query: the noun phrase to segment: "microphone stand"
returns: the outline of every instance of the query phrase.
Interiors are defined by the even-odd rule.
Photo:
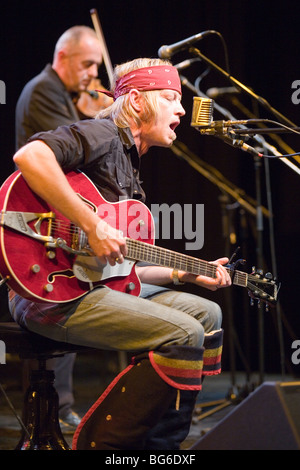
[[[221,195],[219,199],[221,206],[223,225],[223,237],[225,238],[229,257],[229,253],[231,241],[228,231],[230,224],[230,211],[233,206],[228,203],[230,199],[236,201],[235,207],[238,206],[243,212],[249,213],[252,217],[257,217],[257,202],[249,196],[241,189],[228,180],[216,169],[202,160],[190,151],[186,145],[176,140],[172,145],[171,149],[176,156],[184,160],[199,173],[220,189]],[[232,301],[230,292],[225,292],[227,307],[227,314],[229,329],[229,356],[231,379],[231,388],[227,395],[231,398],[235,398],[239,395],[236,391],[236,373],[235,346],[239,352],[240,357],[244,365],[247,375],[247,382],[249,382],[250,372],[249,366],[242,352],[234,326]],[[197,88],[184,76],[180,74],[182,85],[187,87],[193,94],[207,98],[207,96]],[[229,120],[235,120],[229,111],[215,103],[214,108]],[[271,217],[270,212],[263,206],[262,211],[264,216],[268,218]],[[223,406],[229,405],[231,401],[225,400]],[[200,419],[204,419],[207,415],[207,413],[201,415]],[[220,408],[216,407],[213,412],[217,412]],[[203,406],[210,406],[208,404],[202,405]]]
[[[274,128],[271,133],[268,133],[272,140],[276,142],[276,143],[282,150],[286,154],[294,154],[297,152],[289,146],[285,141],[283,141],[276,131],[274,134]],[[257,116],[252,113],[247,107],[242,104],[238,98],[234,96],[230,96],[230,99],[233,105],[237,108],[243,113],[250,119],[257,119]],[[271,151],[274,155],[280,156],[280,154],[275,147],[271,146],[264,140],[264,147]],[[258,123],[258,125],[261,129],[264,134],[265,125],[262,123]],[[292,157],[300,164],[300,156],[296,157]],[[259,134],[261,132],[256,131],[255,134]],[[284,129],[281,130],[284,131]]]
[[[281,121],[288,126],[296,128],[296,125],[291,121],[270,105],[267,100],[262,97],[258,95],[252,90],[244,84],[240,82],[223,69],[199,51],[201,50],[191,47],[188,51],[206,62],[209,66],[213,68],[232,83],[236,87],[241,90],[245,92],[253,98],[267,110],[277,117]],[[286,158],[279,159],[286,164],[295,171],[299,173],[299,169],[294,165]]]
[[[249,212],[256,217],[257,245],[257,260],[258,266],[262,266],[263,258],[263,214],[266,212],[261,203],[260,167],[261,161],[257,156],[255,160],[256,188],[256,198],[254,210],[250,210]],[[230,360],[231,366],[232,389],[228,396],[234,397],[235,375],[235,362],[233,342],[238,339],[233,325],[232,306],[232,302],[230,302],[229,315],[229,328],[230,332],[229,339]],[[264,378],[264,340],[263,313],[260,305],[259,307],[258,329],[259,341],[259,378],[261,384]],[[191,90],[195,94],[207,98],[208,97],[188,81],[186,77],[180,75],[182,84]],[[215,103],[213,107],[229,120],[236,120],[229,111]],[[189,152],[189,158],[184,157],[191,165],[190,161],[192,160],[192,166],[203,174],[203,165],[195,165],[195,156],[191,158],[191,154]],[[264,148],[269,146],[261,136],[256,136],[254,137]],[[272,219],[272,214],[268,211],[268,218]],[[272,150],[272,152],[277,151],[275,148],[270,146]],[[229,79],[229,74],[223,71],[224,73]],[[287,123],[290,125],[294,127],[294,123]],[[207,59],[210,65],[212,65],[211,61]],[[173,145],[173,151],[177,147]],[[227,194],[234,195],[230,192],[227,192]],[[223,203],[223,213],[225,207]],[[248,369],[248,378],[249,376],[249,367]],[[250,89],[251,94],[253,93]]]
[[[249,128],[239,129],[235,129],[235,132],[241,135],[251,135],[280,133],[292,133],[291,129],[285,128],[280,127],[278,128],[269,128],[253,129]],[[293,127],[292,130],[300,131],[300,127]]]
[[[271,213],[259,203],[248,196],[240,189],[221,175],[212,167],[195,155],[181,142],[175,141],[170,149],[178,156],[186,161],[186,162],[219,188],[223,194],[219,199],[220,200],[223,217],[223,236],[230,243],[229,225],[230,227],[229,202],[229,196],[235,200],[238,206],[253,216],[260,219],[264,216],[271,219]],[[248,372],[247,376],[249,377],[249,367],[243,357],[233,325],[232,302],[227,295],[229,328],[230,332],[229,337],[230,363],[232,390],[229,395],[236,395],[233,391],[236,385],[234,349],[234,341],[238,348],[245,367]],[[263,357],[260,351],[261,364]],[[229,253],[229,246],[227,252]]]
[[[243,213],[247,212],[252,216],[257,216],[257,202],[249,196],[241,189],[228,180],[217,170],[190,151],[186,145],[181,142],[176,140],[171,147],[174,154],[185,161],[212,183],[218,187],[222,193],[219,199],[221,205],[223,224],[223,235],[226,240],[226,244],[231,244],[229,231],[230,223],[230,216],[229,211],[239,207]],[[227,314],[229,329],[229,355],[231,379],[231,388],[227,395],[232,400],[237,400],[239,394],[236,389],[236,368],[234,346],[238,349],[239,353],[247,374],[247,382],[249,382],[250,374],[250,368],[240,346],[236,332],[234,327],[233,316],[232,302],[230,297],[231,293],[227,290],[224,294],[228,305]],[[231,404],[230,400],[222,400],[222,405],[218,406],[212,411],[206,413],[197,418],[198,420],[202,419],[224,407]],[[263,205],[261,209],[264,217],[270,218],[271,214]],[[228,199],[232,199],[236,202],[230,205]],[[210,406],[210,403],[204,404],[202,402],[202,406]]]
[[[282,329],[281,318],[285,316],[281,306],[279,302],[276,306],[277,324],[279,339],[281,366],[282,376],[284,376],[284,366],[285,362],[284,349],[284,342]],[[272,270],[274,277],[277,277],[277,264],[275,252],[275,245],[274,234],[273,219],[269,217],[270,231],[270,247],[272,262]],[[235,97],[231,97],[232,104],[245,114],[250,119],[257,117]],[[284,152],[289,153],[295,153],[295,151],[289,146],[277,135],[270,135],[278,144]],[[265,159],[265,171],[266,175],[269,175],[269,163],[268,159]],[[268,178],[266,186],[267,186],[267,192],[270,193],[270,183]],[[278,153],[275,147],[271,147],[274,155]],[[264,125],[261,125],[262,129],[262,132],[264,132]],[[264,146],[268,145],[264,140]],[[271,206],[271,202],[269,202],[269,207]]]
[[[252,135],[255,140],[265,149],[269,150],[274,156],[283,157],[279,159],[291,168],[300,175],[300,169],[292,162],[281,154],[275,147],[268,144],[260,134],[263,133],[271,134],[271,137],[288,153],[296,153],[275,134],[279,133],[292,132],[290,129],[278,128],[280,129],[267,129],[265,125],[260,125],[265,129],[247,129],[243,130],[243,126],[239,129],[235,129],[235,134],[242,134],[246,132],[247,136]],[[293,122],[288,119],[270,105],[267,101],[245,85],[237,80],[195,48],[191,47],[189,51],[206,62],[209,66],[213,68],[230,81],[237,88],[245,92],[253,98],[266,109],[277,117],[281,121],[295,130],[299,130]],[[260,158],[256,156],[254,160],[256,190],[257,208],[256,225],[257,223],[257,260],[258,266],[262,266],[263,258],[263,219],[261,213],[261,181],[260,177],[261,171],[261,163]],[[263,380],[264,367],[263,336],[263,318],[260,306],[259,308],[259,323],[258,327],[260,338],[259,364],[260,374],[260,380]],[[277,276],[273,223],[271,216],[269,219],[272,267],[275,277]],[[282,373],[284,376],[284,360],[283,339],[279,309],[280,307],[276,306],[277,310],[277,314],[279,337]],[[224,115],[223,108],[221,108],[215,103],[214,107],[225,116],[229,116],[227,111]],[[239,109],[242,106],[237,98],[234,98],[235,103],[239,104]],[[300,162],[300,156],[293,156],[295,161]],[[266,175],[268,172],[268,162],[265,161]],[[269,179],[266,183],[267,188],[271,188]],[[249,117],[250,112],[245,108],[245,114]],[[271,201],[269,196],[268,204],[271,208]],[[252,114],[250,118],[257,118]],[[236,120],[232,117],[228,120]],[[194,91],[197,91],[194,86]]]
[[[231,82],[235,86],[239,89],[245,92],[253,98],[266,109],[277,117],[281,121],[287,125],[291,127],[295,127],[295,124],[270,105],[267,100],[257,94],[247,86],[240,82],[223,69],[216,64],[204,55],[197,49],[193,47],[189,48],[189,52],[199,57]]]
[[[231,197],[247,212],[253,216],[257,216],[257,201],[246,194],[243,189],[239,188],[227,179],[213,167],[202,160],[190,151],[187,146],[176,139],[171,147],[171,149],[176,156],[186,161],[189,165],[195,169],[207,179],[214,184],[224,193]],[[267,218],[271,217],[270,211],[266,208],[262,206],[262,214]]]

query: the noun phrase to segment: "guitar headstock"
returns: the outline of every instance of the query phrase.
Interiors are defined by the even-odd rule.
[[[252,299],[257,299],[258,301],[262,301],[268,305],[274,305],[277,303],[279,288],[280,290],[280,284],[274,279],[272,274],[270,273],[263,274],[262,270],[256,269],[254,267],[252,273],[248,275],[247,280],[247,286],[249,294]]]

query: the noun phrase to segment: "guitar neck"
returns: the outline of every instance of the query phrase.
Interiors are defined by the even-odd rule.
[[[127,258],[152,264],[167,267],[184,271],[197,275],[207,276],[212,278],[216,277],[216,266],[213,264],[203,260],[186,255],[175,252],[171,250],[149,244],[133,239],[127,238],[126,242],[128,250]],[[243,287],[247,287],[247,279],[248,275],[246,273],[239,271],[233,271],[228,267],[226,268],[231,277],[233,272],[234,275],[232,280],[233,284]]]

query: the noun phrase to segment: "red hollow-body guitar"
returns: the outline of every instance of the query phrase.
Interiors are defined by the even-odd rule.
[[[101,264],[89,249],[87,237],[80,229],[35,194],[29,187],[20,172],[16,171],[4,182],[0,190],[0,270],[2,282],[6,281],[8,286],[22,296],[36,302],[45,302],[62,303],[77,299],[96,287],[103,284],[115,290],[138,296],[142,287],[135,270],[136,261],[142,261],[156,265],[165,266],[211,277],[215,276],[216,266],[206,261],[169,250],[154,245],[154,222],[150,211],[143,203],[133,200],[126,200],[111,204],[105,200],[87,176],[79,171],[71,172],[66,175],[71,186],[82,200],[94,211],[109,224],[121,231],[126,240],[128,253],[124,263],[113,266]],[[227,268],[231,275],[233,284],[247,288],[251,297],[263,300],[270,305],[277,302],[278,285],[270,276],[254,273],[249,274],[233,269],[229,265]]]

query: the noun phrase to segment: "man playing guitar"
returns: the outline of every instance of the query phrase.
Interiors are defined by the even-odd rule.
[[[176,137],[175,130],[185,112],[181,103],[181,85],[177,70],[169,62],[158,59],[137,59],[116,67],[112,88],[113,104],[99,113],[96,118],[61,127],[56,130],[37,134],[15,154],[14,160],[21,174],[25,193],[29,187],[39,204],[42,200],[53,212],[57,211],[87,238],[81,257],[78,239],[70,247],[62,236],[51,249],[52,237],[46,240],[48,259],[57,259],[55,253],[60,248],[74,259],[74,269],[81,273],[75,281],[80,287],[84,282],[80,277],[89,270],[88,259],[92,260],[98,267],[119,268],[129,262],[137,276],[132,284],[140,283],[139,295],[132,295],[135,286],[128,285],[119,290],[93,276],[86,282],[86,290],[78,293],[70,292],[70,298],[62,299],[55,297],[58,267],[45,288],[29,297],[29,289],[24,283],[19,296],[13,284],[10,299],[10,309],[15,320],[21,325],[42,335],[72,343],[103,349],[128,351],[134,355],[132,362],[114,381],[82,420],[74,436],[73,449],[149,449],[178,449],[188,432],[196,396],[201,387],[202,375],[220,372],[220,360],[222,347],[221,310],[217,304],[204,298],[168,288],[167,284],[191,283],[213,290],[231,285],[230,271],[226,267],[227,257],[205,265],[214,267],[212,271],[195,273],[175,264],[149,262],[148,257],[138,257],[143,263],[132,263],[135,246],[131,246],[130,234],[124,232],[124,227],[111,225],[105,217],[99,217],[98,207],[102,202],[116,204],[122,199],[143,203],[145,196],[139,180],[139,159],[153,146],[170,147]],[[91,187],[89,194],[98,191],[102,197],[92,203],[84,193],[85,184]],[[49,229],[56,222],[54,217],[48,215]],[[75,276],[63,276],[70,285]],[[154,241],[141,236],[149,247]],[[115,280],[121,277],[118,270]],[[86,177],[83,181],[81,171]]]

